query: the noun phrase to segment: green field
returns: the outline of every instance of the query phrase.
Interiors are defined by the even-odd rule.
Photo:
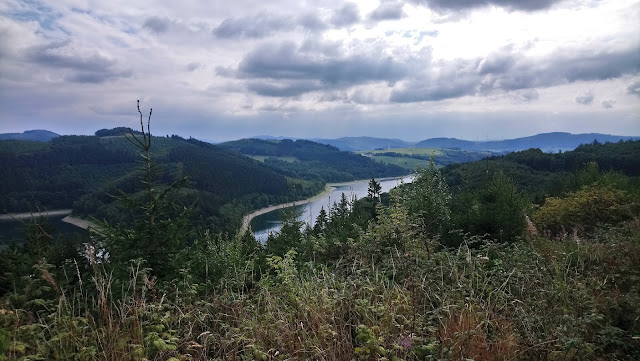
[[[249,157],[259,161],[264,162],[267,158],[271,158],[280,160],[291,163],[295,162],[299,162],[299,159],[295,157],[289,156],[279,156],[259,155],[250,155]]]
[[[355,153],[367,156],[376,161],[377,162],[387,164],[396,165],[409,170],[414,170],[417,168],[427,168],[429,165],[429,160],[425,159],[417,159],[410,156],[432,157],[436,158],[436,164],[438,163],[437,158],[445,155],[441,150],[432,148],[389,148],[391,149],[379,150],[374,150],[360,151]],[[407,155],[406,157],[400,156],[387,156],[386,153],[394,153],[400,155]]]
[[[392,149],[380,150],[373,150],[361,151],[357,152],[358,154],[369,155],[373,155],[387,153],[409,154],[413,155],[434,156],[438,156],[443,154],[441,150],[432,148],[390,148]]]
[[[380,163],[396,165],[409,170],[414,170],[417,168],[427,168],[429,165],[429,161],[425,160],[418,159],[406,157],[400,157],[378,156],[371,156],[371,159],[375,160],[375,161]]]

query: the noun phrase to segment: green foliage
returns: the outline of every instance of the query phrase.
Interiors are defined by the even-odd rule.
[[[428,169],[432,160],[437,166],[444,166],[457,163],[462,163],[476,161],[480,160],[488,156],[501,153],[491,152],[483,152],[454,149],[416,148],[396,148],[396,149],[365,151],[357,152],[360,154],[366,155],[379,162],[396,165],[412,171],[416,169]]]
[[[614,224],[631,219],[635,216],[640,215],[640,204],[623,190],[616,189],[610,186],[604,186],[596,184],[585,187],[578,191],[569,193],[565,198],[547,198],[545,203],[533,216],[534,223],[542,230],[547,231],[556,236],[576,231],[582,232],[593,232],[597,226],[604,224]]]
[[[283,257],[289,250],[297,250],[303,237],[301,230],[303,222],[298,219],[302,211],[296,207],[288,207],[290,208],[285,208],[280,211],[280,221],[282,225],[280,231],[276,234],[269,235],[265,245],[265,250],[267,254]]]
[[[131,134],[136,135],[142,136],[144,134],[140,131],[136,131],[131,128],[127,127],[115,127],[117,128],[107,129],[101,129],[95,132],[95,136],[100,137],[104,137],[113,136],[117,137],[129,135]]]
[[[122,207],[109,196],[116,188],[133,195],[137,192],[140,173],[133,172],[140,157],[122,134],[118,132],[118,136],[61,136],[47,143],[19,141],[0,141],[0,161],[4,166],[0,168],[0,211],[15,212],[26,212],[38,209],[73,208],[74,214],[129,226]],[[196,203],[190,220],[227,233],[235,232],[239,226],[242,215],[251,210],[273,204],[311,196],[325,185],[311,182],[298,182],[295,195],[290,193],[289,180],[265,165],[231,151],[206,143],[174,136],[170,138],[160,137],[149,137],[154,145],[149,154],[162,168],[156,169],[155,178],[163,184],[170,184],[188,175],[191,181],[182,187],[182,202],[176,204],[180,208]]]
[[[150,156],[147,136],[143,130],[141,189],[122,194],[123,208],[131,211],[131,223],[104,228],[98,237],[109,247],[109,257],[102,258],[89,246],[82,257],[77,254],[77,243],[58,248],[45,223],[37,220],[23,244],[1,252],[0,259],[5,294],[0,301],[0,360],[259,360],[292,359],[325,360],[640,360],[640,267],[640,221],[636,199],[637,185],[630,176],[591,164],[570,172],[524,174],[529,165],[495,159],[460,168],[459,186],[447,187],[444,173],[432,169],[421,171],[414,182],[376,200],[373,179],[371,196],[356,201],[345,196],[320,215],[314,229],[302,229],[295,212],[284,215],[284,229],[263,246],[247,235],[233,238],[191,226],[175,201],[186,193],[166,179],[157,184]],[[575,227],[589,231],[573,239],[560,239],[532,232],[526,241],[520,241],[524,225],[523,210],[529,206],[523,190],[539,192],[555,179],[567,180],[560,188],[582,187],[549,199],[532,217],[544,229]],[[539,154],[530,150],[519,162]],[[83,144],[83,139],[61,140],[65,142]],[[289,179],[297,188],[305,183]],[[480,174],[479,181],[464,178]]]
[[[525,221],[523,213],[527,205],[525,198],[519,192],[515,183],[509,178],[502,173],[497,173],[478,194],[471,205],[470,217],[469,222],[472,230],[474,234],[483,235],[488,235],[492,238],[502,242],[514,242],[523,232],[525,228]]]
[[[374,176],[395,176],[405,174],[406,170],[397,166],[391,166],[378,163],[366,157],[349,152],[339,151],[336,147],[305,140],[298,140],[294,141],[287,139],[279,141],[254,139],[244,139],[220,144],[220,146],[247,155],[265,157],[264,164],[268,165],[280,173],[289,177],[315,181],[330,182],[341,182],[367,178]],[[292,157],[298,161],[291,162]]]
[[[455,164],[442,169],[443,174],[451,189],[457,192],[472,192],[481,189],[489,178],[501,172],[514,181],[517,185],[519,190],[528,194],[535,203],[542,204],[547,196],[560,196],[567,192],[579,190],[583,186],[589,184],[589,167],[593,167],[590,163],[597,164],[599,177],[613,183],[628,182],[626,186],[628,191],[640,189],[638,175],[640,152],[640,141],[629,141],[625,142],[580,146],[573,151],[561,153],[545,153],[537,149],[511,153],[500,157],[493,157],[481,162],[476,162],[464,164]]]
[[[379,198],[380,196],[381,188],[380,183],[375,180],[375,178],[371,178],[368,185],[368,197],[373,199],[374,198]]]
[[[411,184],[399,188],[396,192],[392,194],[394,201],[400,203],[405,207],[412,218],[412,222],[419,226],[422,234],[432,237],[440,235],[450,226],[451,213],[450,209],[451,195],[447,185],[444,180],[441,173],[435,170],[434,164],[432,160],[429,169],[417,170],[416,176]]]
[[[131,133],[126,138],[139,149],[142,160],[140,164],[140,181],[141,187],[139,195],[131,195],[119,189],[118,200],[124,204],[126,210],[130,211],[131,227],[127,229],[103,223],[95,233],[94,238],[98,247],[103,248],[108,256],[107,260],[116,272],[122,273],[126,271],[131,261],[139,259],[145,260],[156,277],[166,279],[176,274],[176,254],[190,241],[189,236],[191,232],[186,230],[190,228],[188,223],[189,209],[176,210],[169,196],[185,182],[186,178],[179,179],[167,187],[159,187],[156,183],[157,165],[151,162],[151,152],[152,138],[149,131],[150,127],[151,113],[150,109],[146,132],[143,121],[138,101],[142,138]]]
[[[411,234],[409,217],[389,217],[380,212],[380,227],[368,229],[364,239],[379,241],[347,246],[342,260],[332,265],[299,262],[295,251],[269,258],[258,283],[251,277],[239,277],[233,282],[208,282],[189,275],[199,267],[197,261],[172,284],[155,283],[148,270],[133,263],[128,281],[116,289],[99,265],[82,272],[83,285],[60,282],[64,275],[45,263],[39,267],[30,290],[49,287],[45,293],[28,295],[33,302],[10,306],[5,298],[0,309],[0,329],[6,330],[6,359],[150,360],[155,359],[228,359],[241,356],[247,359],[369,359],[408,360],[455,359],[510,360],[564,359],[597,360],[609,359],[632,360],[640,356],[639,329],[640,273],[636,263],[640,253],[638,221],[626,223],[599,235],[616,241],[578,245],[574,242],[538,239],[525,243],[504,244],[488,242],[480,247],[468,247],[479,240],[468,236],[461,248],[432,250],[410,235],[400,242],[381,247],[397,227],[409,227],[409,232],[400,231],[397,235]],[[207,253],[210,275],[216,265],[226,269],[225,281],[238,267],[234,259],[241,263],[243,245],[208,236],[206,247],[190,250],[192,258]],[[380,256],[371,258],[372,250]],[[66,274],[77,278],[75,271]],[[53,291],[58,284],[61,292]]]

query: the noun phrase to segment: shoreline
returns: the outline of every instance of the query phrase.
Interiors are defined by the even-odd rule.
[[[258,216],[276,210],[296,206],[302,205],[307,203],[312,202],[325,196],[332,193],[337,188],[333,185],[326,185],[324,190],[320,193],[310,198],[293,202],[289,202],[262,208],[244,216],[242,222],[241,228],[239,233],[242,235],[250,228],[250,223],[252,219]]]
[[[61,209],[57,210],[34,212],[13,213],[3,214],[0,215],[0,221],[15,221],[28,219],[38,217],[61,216],[65,216],[61,221],[86,230],[90,228],[94,229],[98,229],[98,226],[92,221],[72,216],[72,209]]]
[[[346,186],[370,180],[371,179],[362,179],[347,182],[335,183],[329,183],[325,185],[325,190],[314,196],[306,199],[297,201],[284,203],[263,208],[257,210],[244,216],[242,222],[239,234],[242,235],[248,230],[249,230],[252,219],[260,215],[276,210],[289,207],[297,206],[312,202],[322,198],[334,192],[339,186]],[[377,182],[404,178],[410,175],[406,175],[404,176],[392,177],[376,178]]]
[[[28,219],[36,217],[49,216],[53,216],[70,215],[73,211],[70,209],[58,209],[60,210],[43,211],[35,212],[13,213],[4,214],[0,215],[0,221],[5,221]]]

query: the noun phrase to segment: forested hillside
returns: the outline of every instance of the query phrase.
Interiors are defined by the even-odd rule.
[[[515,182],[521,191],[525,191],[538,202],[543,201],[546,195],[558,195],[575,188],[584,181],[583,177],[594,177],[591,173],[600,171],[606,173],[615,178],[617,173],[633,177],[631,182],[636,182],[640,172],[640,141],[627,141],[623,142],[599,144],[599,143],[583,145],[570,152],[548,153],[543,152],[539,149],[531,149],[524,151],[511,153],[500,157],[491,157],[483,161],[464,164],[454,164],[442,170],[450,187],[457,190],[470,190],[480,188],[488,178],[499,172],[503,173]],[[591,162],[596,169],[588,167]]]
[[[243,139],[237,141],[227,142],[219,145],[224,148],[231,149],[239,153],[251,156],[263,160],[265,164],[291,177],[315,181],[340,182],[376,177],[397,176],[407,174],[407,170],[397,166],[378,163],[364,156],[348,152],[344,152],[333,146],[305,140],[298,140],[294,141],[286,139],[281,140]]]
[[[86,136],[60,136],[47,143],[22,141],[0,141],[0,160],[4,166],[0,170],[0,177],[4,180],[0,186],[0,209],[6,212],[27,212],[39,209],[73,208],[76,214],[104,219],[114,222],[125,222],[126,218],[112,196],[120,191],[134,193],[138,192],[140,158],[132,144],[119,132],[120,136],[113,136],[114,132],[107,132],[103,130],[101,134],[108,137]],[[185,176],[187,180],[181,191],[184,195],[176,204],[181,207],[195,202],[193,215],[218,231],[235,231],[243,214],[252,209],[300,197],[310,196],[321,190],[323,186],[296,181],[295,194],[290,193],[291,180],[254,160],[203,142],[174,137],[153,137],[153,150],[150,158],[159,165],[155,170],[160,184],[169,184]]]
[[[184,197],[179,188],[147,188],[150,195],[131,204],[124,197],[121,211],[132,219],[131,225],[107,225],[91,235],[91,243],[81,246],[72,240],[53,239],[46,220],[34,220],[25,236],[25,243],[0,252],[0,350],[8,359],[175,360],[235,359],[240,360],[634,360],[640,359],[640,196],[636,163],[640,156],[638,140],[611,144],[590,144],[560,155],[530,150],[463,165],[421,169],[413,182],[381,195],[372,178],[368,197],[357,200],[344,197],[330,209],[320,211],[314,228],[305,227],[293,211],[282,213],[283,228],[261,245],[248,234],[228,237],[195,226],[186,217],[171,215],[172,203],[165,197]],[[166,160],[180,161],[185,168],[204,160],[166,147]],[[145,186],[154,174],[148,169],[140,177]],[[198,146],[196,142],[183,141],[182,151]],[[293,153],[273,153],[280,157],[291,157]]]
[[[531,136],[512,139],[484,141],[473,141],[461,140],[453,138],[435,138],[424,140],[415,144],[414,147],[435,148],[451,148],[463,150],[509,152],[524,150],[532,148],[538,148],[545,152],[554,152],[572,150],[583,144],[588,144],[594,141],[602,143],[632,140],[638,140],[638,137],[613,135],[597,133],[578,134],[574,134],[563,132],[554,132],[550,133],[544,133]]]

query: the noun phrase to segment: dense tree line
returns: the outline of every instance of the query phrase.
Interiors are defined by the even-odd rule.
[[[116,136],[122,136],[131,134],[138,135],[142,135],[142,132],[128,127],[115,127],[117,128],[107,129],[101,129],[95,132],[95,136],[99,137]]]
[[[574,172],[579,169],[584,168],[589,162],[596,162],[601,170],[608,171],[616,171],[631,176],[640,176],[640,159],[637,154],[640,154],[640,141],[627,140],[614,143],[608,143],[600,144],[596,142],[591,144],[581,145],[572,151],[561,153],[545,153],[538,149],[532,149],[525,151],[511,153],[503,157],[505,160],[525,165],[536,171],[567,172]]]
[[[134,194],[139,187],[139,175],[136,171],[140,164],[140,157],[122,132],[140,136],[140,130],[129,133],[128,129],[99,130],[96,136],[61,136],[35,147],[32,142],[20,141],[0,141],[0,177],[4,180],[0,184],[0,209],[4,212],[26,212],[41,209],[73,208],[75,214],[94,217],[115,222],[126,222],[126,217],[113,197],[117,189]],[[159,165],[153,168],[158,184],[168,184],[184,176],[189,176],[189,182],[182,190],[183,196],[175,200],[178,206],[196,205],[192,216],[203,224],[208,224],[218,231],[233,232],[238,227],[242,213],[276,202],[284,202],[296,197],[309,196],[321,189],[321,185],[300,186],[293,195],[290,189],[290,181],[263,164],[238,154],[204,142],[174,136],[170,137],[153,137],[153,147],[149,156]]]

